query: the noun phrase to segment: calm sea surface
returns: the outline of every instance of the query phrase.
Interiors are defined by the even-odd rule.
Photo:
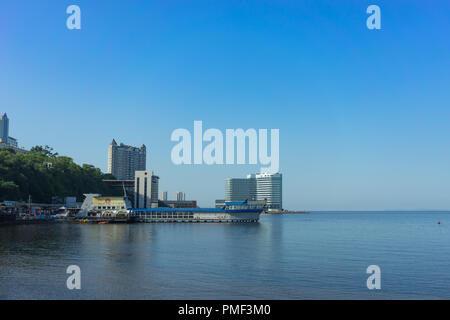
[[[0,226],[0,299],[419,299],[450,298],[450,212],[316,212],[306,215],[262,215],[259,224],[149,224],[111,225],[86,225],[65,223],[45,225]],[[81,290],[68,290],[66,286],[66,267],[77,264],[81,269]],[[366,268],[374,264],[381,268],[381,290],[368,290]]]

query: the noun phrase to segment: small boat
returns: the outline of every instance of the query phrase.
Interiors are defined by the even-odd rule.
[[[101,221],[99,222],[97,223],[99,224],[103,224],[101,225],[105,224],[109,224],[108,223],[107,221]]]

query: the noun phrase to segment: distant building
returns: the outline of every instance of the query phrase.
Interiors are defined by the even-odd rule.
[[[185,201],[185,193],[183,192],[175,192],[174,200],[179,201]]]
[[[248,200],[256,200],[256,182],[254,179],[242,178],[229,178],[225,180],[225,200],[231,202],[236,202]]]
[[[230,178],[225,180],[225,201],[229,202],[242,201],[266,201],[267,208],[270,210],[282,210],[282,174],[277,173],[275,174],[254,174],[248,175],[246,179],[238,178]]]
[[[16,153],[24,153],[24,154],[29,152],[30,151],[26,150],[22,147],[18,147],[1,142],[0,143],[0,148],[9,148],[13,149]]]
[[[52,196],[51,200],[51,204],[54,205],[59,205],[64,206],[68,208],[75,208],[79,207],[76,197],[66,197]]]
[[[168,191],[163,191],[162,190],[160,199],[163,201],[167,201],[168,199]]]
[[[77,208],[77,201],[76,197],[65,197],[64,200],[64,205],[68,208]]]
[[[17,139],[14,138],[9,136],[9,118],[8,118],[6,113],[2,114],[4,115],[0,115],[0,148],[12,148],[17,152],[23,153],[27,153],[28,151],[18,147],[18,143]]]
[[[121,180],[133,180],[134,178],[135,171],[141,171],[146,170],[146,146],[142,145],[140,148],[126,145],[122,143],[119,146],[114,139],[113,139],[109,146],[108,155],[108,173],[113,175],[116,179]]]
[[[136,171],[135,174],[134,207],[137,208],[151,208],[158,207],[158,194],[159,176],[154,175],[152,171]]]
[[[249,176],[250,179],[256,179],[256,201],[266,200],[267,208],[277,210],[282,210],[282,174],[278,173],[274,174],[263,173],[265,174],[258,174]]]
[[[4,113],[4,114],[0,116],[0,142],[4,143],[5,144],[9,144],[8,139],[9,141],[9,120],[6,113]]]

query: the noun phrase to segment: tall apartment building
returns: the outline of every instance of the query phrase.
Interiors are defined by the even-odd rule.
[[[161,194],[160,200],[165,201],[169,200],[168,199],[168,191],[162,191]]]
[[[230,178],[225,180],[225,201],[243,201],[247,200],[252,201],[265,201],[269,210],[282,210],[282,174],[277,173],[275,174],[254,174],[248,175],[246,179],[240,178]]]
[[[122,143],[119,146],[114,139],[113,139],[109,146],[108,155],[108,173],[113,175],[116,179],[121,180],[133,180],[135,177],[135,171],[142,171],[146,170],[146,148],[144,144],[140,148],[126,145]]]
[[[158,207],[158,196],[159,176],[154,175],[152,171],[135,171],[135,181],[134,204],[134,208],[151,208]]]

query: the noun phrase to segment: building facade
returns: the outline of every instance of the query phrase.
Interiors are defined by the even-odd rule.
[[[137,208],[153,208],[158,207],[158,196],[159,176],[154,175],[152,171],[136,171],[135,174],[134,207]]]
[[[2,114],[4,115],[0,115],[0,143],[2,143],[7,146],[13,147],[14,148],[18,148],[18,144],[17,139],[13,138],[9,136],[9,118],[8,118],[6,113]]]
[[[116,179],[121,180],[133,180],[135,177],[135,171],[146,171],[146,146],[142,145],[140,148],[126,145],[122,143],[119,146],[114,139],[113,139],[109,146],[108,155],[108,173],[113,175]]]
[[[237,202],[249,200],[256,200],[256,182],[254,179],[244,178],[229,178],[225,180],[225,200],[228,202]]]
[[[8,118],[6,113],[2,114],[4,115],[0,115],[0,148],[11,148],[20,153],[27,153],[28,151],[22,148],[19,148],[17,139],[14,138],[9,136],[9,118]]]
[[[282,210],[282,174],[278,173],[274,174],[255,174],[256,186],[256,201],[266,201],[266,204],[269,210]]]
[[[168,199],[168,191],[162,191],[161,194],[160,200],[165,201],[169,200]]]
[[[3,144],[8,144],[9,136],[9,120],[6,113],[4,113],[4,114],[0,116],[0,142],[5,143]]]
[[[183,192],[175,192],[174,199],[176,201],[185,201],[185,193]]]
[[[275,174],[254,174],[248,175],[246,179],[240,178],[229,178],[225,180],[225,201],[229,202],[244,201],[266,201],[267,208],[270,210],[282,210],[282,174],[277,173]]]

